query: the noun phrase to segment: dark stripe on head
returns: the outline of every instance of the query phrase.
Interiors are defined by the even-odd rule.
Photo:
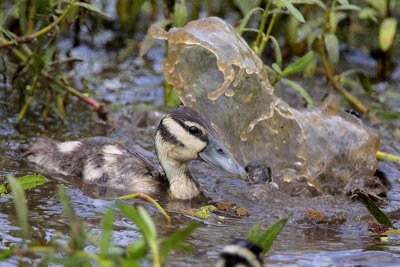
[[[167,128],[163,123],[163,121],[161,121],[159,126],[157,130],[158,134],[159,132],[162,138],[164,142],[165,141],[172,144],[179,146],[184,147],[184,144],[178,140],[177,139],[175,135],[171,134]]]
[[[182,123],[185,121],[193,122],[198,124],[208,131],[210,135],[215,136],[216,136],[216,132],[214,128],[212,127],[210,122],[208,120],[204,115],[189,107],[182,106],[178,106],[178,107],[174,109],[172,113],[170,114],[173,119],[178,122],[181,121]]]
[[[234,244],[244,248],[246,248],[252,252],[254,254],[258,256],[260,255],[262,251],[260,247],[244,239],[237,239],[231,244]]]
[[[186,125],[183,121],[177,118],[173,117],[170,117],[180,125],[190,134],[189,130],[190,126]],[[208,142],[208,138],[207,134],[202,132],[200,135],[196,135],[196,139],[197,138],[204,142]],[[202,126],[202,124],[197,123],[199,122],[194,122],[196,123]],[[195,121],[185,120],[188,121],[193,122]],[[203,128],[208,129],[203,126]]]
[[[254,267],[254,265],[250,263],[247,259],[238,255],[226,253],[221,253],[220,258],[222,258],[224,262],[224,265],[222,266],[229,267],[233,267],[239,265],[239,264],[248,267]]]

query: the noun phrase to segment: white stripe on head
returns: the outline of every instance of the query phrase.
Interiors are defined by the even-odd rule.
[[[170,117],[166,117],[162,122],[163,124],[169,132],[171,134],[180,142],[185,146],[183,148],[174,147],[179,150],[183,158],[192,159],[197,158],[198,153],[203,150],[207,143],[203,141],[189,133],[180,124]],[[188,121],[184,123],[189,123]],[[197,128],[197,123],[196,126]]]
[[[246,248],[238,245],[233,245],[233,244],[224,247],[223,252],[231,255],[236,255],[247,260],[253,267],[262,267],[262,266],[257,257],[253,252]]]
[[[64,142],[57,144],[57,146],[58,150],[62,153],[68,153],[72,152],[78,148],[78,147],[82,145],[82,142],[78,141],[70,141],[68,142]]]

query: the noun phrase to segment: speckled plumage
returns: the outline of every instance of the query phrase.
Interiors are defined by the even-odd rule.
[[[41,137],[30,148],[26,154],[28,161],[33,162],[45,172],[53,172],[68,176],[79,177],[97,184],[126,191],[149,193],[154,194],[158,194],[164,189],[168,187],[168,181],[165,177],[162,169],[158,162],[154,161],[135,151],[110,139],[101,137],[95,137],[72,142],[80,143],[73,149],[63,151],[61,148],[70,142],[59,142],[46,137]]]

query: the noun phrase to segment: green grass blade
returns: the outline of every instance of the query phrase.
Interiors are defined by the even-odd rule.
[[[300,94],[302,98],[306,101],[307,105],[307,108],[312,108],[314,105],[313,101],[311,97],[303,87],[299,84],[295,82],[288,79],[282,78],[281,77],[281,82],[286,85],[290,87]]]
[[[0,262],[5,260],[9,258],[13,255],[13,250],[11,249],[7,249],[9,250],[0,251]]]
[[[283,218],[271,225],[263,234],[259,235],[259,238],[252,241],[251,242],[260,247],[262,250],[264,254],[269,250],[273,243],[276,239],[287,222],[288,220],[287,218]],[[251,232],[256,229],[256,228],[253,227],[252,231],[250,232],[252,238],[256,236]]]
[[[85,230],[82,223],[80,221],[76,215],[69,198],[64,187],[60,186],[58,186],[58,196],[63,207],[65,215],[67,216],[69,220],[70,232],[71,238],[70,245],[72,249],[81,250],[83,250],[85,246],[85,242],[86,238]]]
[[[198,226],[198,224],[193,222],[188,225],[188,226],[173,233],[162,241],[161,244],[161,250],[160,255],[162,264],[166,259],[171,250],[178,249],[186,248],[182,243],[183,240],[188,236],[194,232]]]
[[[255,224],[250,231],[245,239],[254,244],[256,244],[257,243],[260,235],[261,229],[259,224]]]
[[[291,14],[298,20],[303,23],[305,23],[305,20],[303,16],[296,7],[294,7],[292,3],[288,0],[281,0],[282,5],[286,7]]]
[[[120,210],[122,214],[136,224],[139,229],[142,233],[144,237],[147,241],[152,240],[154,240],[156,237],[154,230],[154,225],[150,227],[147,223],[148,218],[144,219],[141,215],[142,215],[138,210],[126,204],[117,201],[116,205]]]
[[[19,227],[20,225],[22,235],[25,239],[29,237],[28,212],[28,211],[26,198],[25,193],[22,187],[17,181],[16,179],[12,177],[8,177],[8,182],[14,197],[14,202],[16,210],[18,221]]]
[[[293,63],[289,65],[282,71],[282,75],[285,76],[286,76],[299,72],[303,71],[308,64],[314,59],[315,55],[316,54],[312,51],[311,51],[306,54]]]
[[[362,204],[366,207],[372,216],[380,223],[392,228],[394,228],[394,227],[391,221],[383,211],[377,206],[373,200],[372,200],[365,194],[359,190],[356,193],[358,198]]]
[[[102,224],[102,239],[101,237],[99,248],[100,246],[100,255],[103,257],[107,257],[109,250],[111,244],[112,232],[114,217],[113,208],[109,208],[103,217]]]

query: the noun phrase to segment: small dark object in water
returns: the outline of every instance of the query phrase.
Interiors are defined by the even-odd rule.
[[[225,246],[216,265],[218,267],[233,267],[238,266],[261,267],[263,264],[261,256],[261,252],[262,252],[261,248],[253,244],[246,240],[242,239],[236,239],[232,244]]]
[[[271,168],[267,165],[265,161],[254,161],[249,163],[245,168],[245,170],[248,174],[248,178],[251,183],[255,183],[255,184],[271,182]]]

